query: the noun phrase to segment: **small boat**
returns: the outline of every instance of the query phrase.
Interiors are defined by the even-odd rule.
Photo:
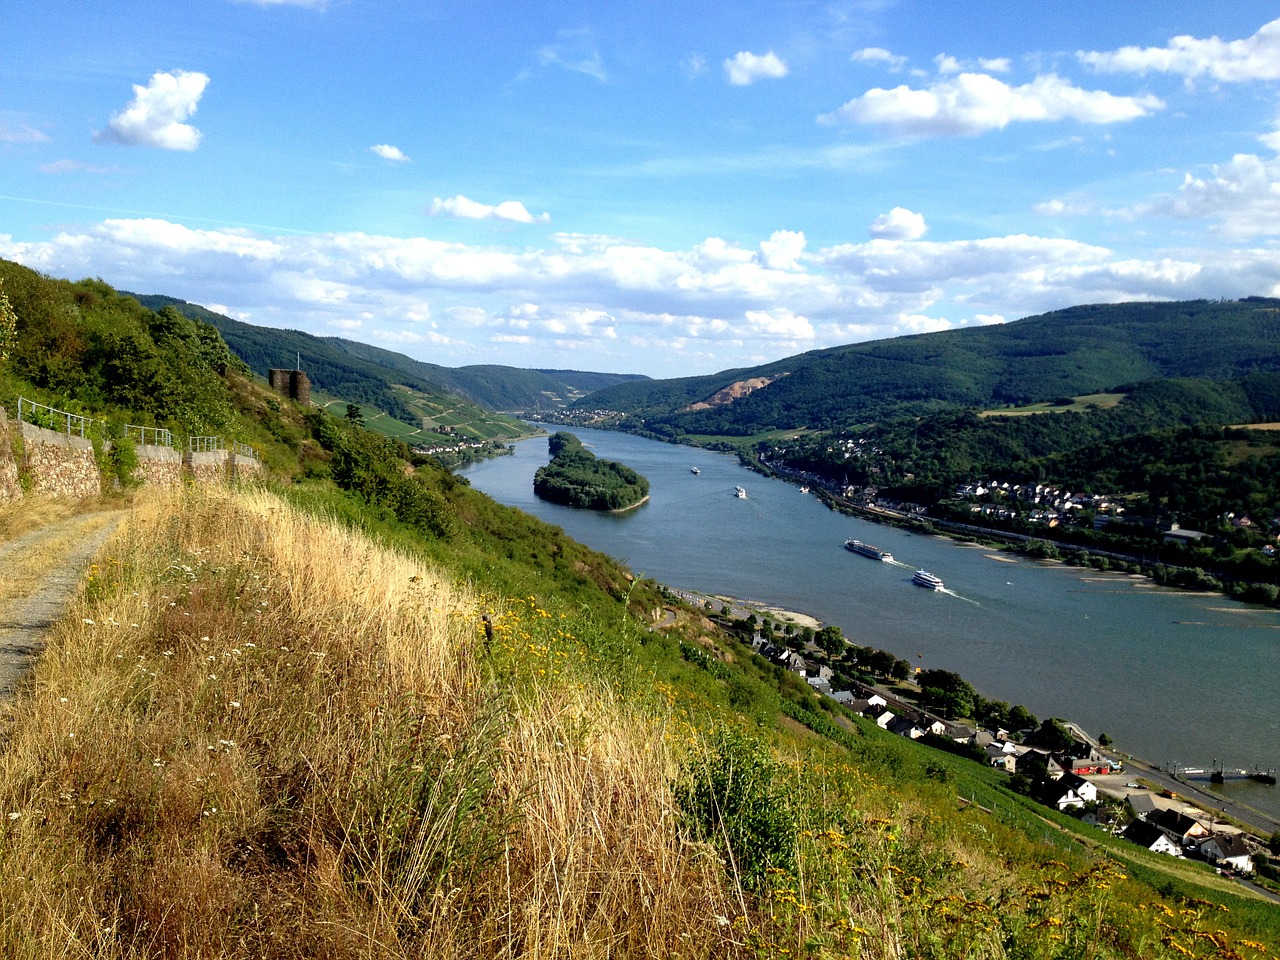
[[[914,573],[911,582],[918,586],[934,590],[938,590],[943,588],[943,581],[937,576],[922,569]]]
[[[700,475],[700,470],[697,466],[690,467],[690,472],[695,475]]]
[[[850,551],[869,558],[886,562],[892,562],[893,558],[890,552],[855,539],[845,540],[845,548]]]
[[[800,488],[800,492],[803,494],[809,494],[810,490],[809,486],[803,484]]]
[[[741,486],[735,486],[735,496],[740,499],[747,499],[747,493],[745,489]]]

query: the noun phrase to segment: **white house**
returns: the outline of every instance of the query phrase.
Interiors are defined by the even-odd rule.
[[[1247,845],[1239,835],[1214,834],[1200,843],[1199,850],[1206,860],[1224,868],[1228,867],[1242,873],[1252,872],[1254,868],[1250,851]]]
[[[1178,857],[1182,856],[1181,847],[1167,836],[1163,831],[1143,820],[1135,820],[1123,831],[1123,837],[1128,840],[1152,851]]]

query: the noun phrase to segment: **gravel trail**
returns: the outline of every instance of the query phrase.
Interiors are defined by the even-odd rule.
[[[0,542],[0,706],[12,698],[43,648],[43,636],[65,611],[83,579],[84,573],[96,552],[115,528],[123,515],[122,510],[79,515],[58,521],[11,540]]]

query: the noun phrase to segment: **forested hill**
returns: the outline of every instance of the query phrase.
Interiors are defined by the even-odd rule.
[[[648,379],[641,375],[603,373],[571,370],[527,369],[488,364],[451,368],[415,360],[402,354],[343,338],[323,339],[351,357],[371,362],[396,372],[427,379],[449,391],[494,410],[527,412],[559,409],[595,391],[620,383]]]
[[[316,389],[351,402],[369,404],[411,424],[418,419],[392,387],[398,383],[427,394],[444,394],[461,397],[490,410],[519,411],[545,411],[558,409],[592,391],[640,377],[633,375],[556,370],[531,370],[495,365],[476,365],[454,368],[418,361],[396,352],[341,338],[315,336],[298,331],[267,328],[241,322],[179,299],[162,295],[132,295],[153,311],[172,305],[185,315],[214,325],[232,350],[258,374],[265,376],[268,368],[292,368],[299,360]]]
[[[1249,298],[1237,301],[1202,301],[1079,306],[1005,324],[874,341],[810,352],[756,368],[733,370],[712,376],[611,386],[581,401],[582,407],[603,407],[640,415],[658,432],[747,435],[773,429],[838,427],[905,414],[923,414],[948,408],[1000,406],[1094,393],[1167,376],[1224,380],[1280,370],[1280,299]],[[759,376],[773,381],[733,402],[691,411],[686,408],[733,384]]]

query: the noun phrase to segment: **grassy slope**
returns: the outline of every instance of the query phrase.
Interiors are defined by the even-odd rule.
[[[707,670],[680,656],[681,639],[652,631],[580,575],[590,557],[545,574],[467,543],[430,546],[388,526],[377,540],[314,513],[344,510],[366,527],[370,519],[315,487],[301,509],[269,493],[207,491],[140,501],[87,584],[84,602],[55,631],[0,767],[0,899],[13,907],[0,922],[0,954],[7,956],[270,956],[386,957],[615,955],[782,956],[815,948],[827,956],[1170,956],[1211,942],[1280,937],[1246,901],[1164,874],[1158,861],[1116,846],[1129,868],[1058,831],[1070,823],[1005,792],[989,770],[859,726],[834,744],[795,724],[745,721],[729,704],[768,702],[771,674],[686,612],[677,629],[719,655]],[[1127,876],[1137,870],[1171,889],[1168,902]]]

